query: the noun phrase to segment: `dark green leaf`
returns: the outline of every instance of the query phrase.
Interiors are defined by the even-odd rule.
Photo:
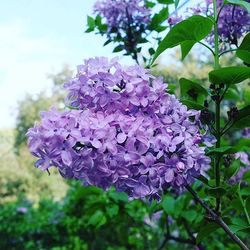
[[[209,155],[220,154],[229,154],[236,153],[238,151],[237,148],[230,146],[223,146],[225,147],[216,148],[209,150],[207,153],[208,157]]]
[[[225,169],[225,180],[227,180],[231,178],[233,176],[237,174],[240,168],[241,163],[242,162],[238,159],[234,161],[229,167]]]
[[[232,84],[236,84],[241,82],[245,80],[250,78],[250,68],[246,67],[240,67],[234,66],[236,67],[227,67],[211,71],[212,72],[209,72],[209,81],[215,84],[219,84],[223,83],[228,85]]]
[[[149,48],[148,51],[151,56],[155,53],[155,50],[153,48]]]
[[[181,48],[181,50],[182,58],[181,58],[183,61],[188,54],[196,42],[194,41],[185,41],[180,44]]]
[[[91,225],[92,225],[98,228],[99,227],[105,224],[107,220],[102,211],[101,210],[97,210],[89,219],[88,224]]]
[[[122,46],[124,45],[120,45],[116,46],[113,50],[113,54],[114,53],[122,51],[124,47]]]
[[[250,64],[250,33],[248,33],[244,38],[242,42],[238,48],[236,52],[237,57],[238,57],[245,62],[249,64]]]
[[[196,179],[197,179],[206,185],[209,185],[209,182],[207,178],[201,175],[202,176],[197,177]]]
[[[174,0],[156,0],[159,2],[157,3],[166,4],[173,4],[174,2]]]
[[[167,49],[172,48],[186,41],[190,41],[197,42],[201,40],[207,36],[211,31],[212,27],[212,21],[208,18],[201,16],[195,15],[175,25],[168,33],[158,47],[152,63],[156,60],[159,55]]]
[[[208,93],[205,88],[204,88],[200,85],[199,84],[185,78],[181,78],[179,81],[180,85],[181,95],[182,98],[186,99],[186,98],[190,99],[190,98],[194,100],[195,101],[197,101],[198,97],[199,96],[201,95],[205,97],[209,94]]]
[[[250,13],[250,3],[246,2],[248,1],[240,0],[225,0],[224,2],[227,4],[231,4],[238,5],[244,8]]]
[[[248,211],[250,211],[250,197],[248,197],[245,201],[246,210]],[[250,212],[249,212],[249,213],[250,213]]]
[[[149,1],[145,1],[146,7],[149,8],[153,8],[156,4],[156,3]]]
[[[109,217],[113,218],[112,217],[117,215],[119,211],[119,206],[115,204],[114,204],[110,207],[109,207],[106,209],[109,216]]]
[[[250,183],[250,170],[245,173],[244,174],[242,180],[244,181],[248,181],[246,182]]]
[[[224,188],[220,187],[215,187],[217,188],[210,188],[206,189],[206,193],[211,196],[217,198],[219,198],[226,194],[226,190]]]
[[[173,197],[169,196],[167,196],[167,198],[166,196],[162,202],[162,206],[164,210],[167,214],[173,215],[174,213],[175,206],[174,208],[175,201]]]
[[[181,99],[181,102],[185,105],[190,109],[193,109],[200,110],[204,109],[204,106],[201,105],[196,102],[184,99]]]
[[[238,129],[242,129],[248,127],[250,127],[250,105],[249,105],[244,108],[238,111],[238,113],[235,119],[234,118],[234,123],[233,127]]]
[[[112,42],[112,40],[108,39],[110,40],[108,40],[102,45],[104,46],[108,45],[111,41]]]
[[[215,232],[218,228],[219,230],[219,225],[215,223],[212,222],[212,223],[207,224],[201,227],[198,233],[196,240],[197,243],[199,243],[210,234],[213,232]]]

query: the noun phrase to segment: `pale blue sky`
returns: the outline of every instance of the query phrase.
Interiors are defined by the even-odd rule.
[[[104,41],[100,36],[84,33],[87,14],[92,14],[92,7],[95,0],[0,0],[0,110],[1,116],[0,123],[0,127],[8,127],[14,125],[17,104],[17,100],[22,99],[26,93],[37,93],[48,86],[49,82],[46,78],[46,73],[59,71],[65,62],[74,67],[82,62],[82,59],[94,56],[111,56],[112,47],[101,47]]]
[[[48,87],[50,83],[45,74],[52,72],[58,72],[64,63],[69,64],[72,68],[81,63],[83,59],[95,56],[106,56],[110,57],[115,56],[111,53],[113,48],[111,45],[104,47],[102,45],[105,40],[101,37],[92,33],[84,33],[86,21],[86,16],[92,14],[92,6],[96,0],[0,0],[0,112],[1,116],[0,123],[0,127],[13,127],[15,123],[17,101],[23,99],[26,93],[35,94]],[[121,59],[128,64],[129,57]]]

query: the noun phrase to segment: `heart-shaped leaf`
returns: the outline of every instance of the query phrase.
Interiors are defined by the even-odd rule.
[[[209,72],[209,81],[215,84],[219,84],[223,83],[228,85],[232,84],[236,84],[241,82],[245,80],[250,78],[250,68],[246,67],[240,67],[234,66],[236,67],[226,67],[211,71],[212,72]]]
[[[197,15],[195,15],[175,25],[168,33],[159,45],[157,49],[154,57],[152,63],[156,60],[158,56],[168,48],[172,48],[182,43],[187,41],[191,41],[194,43],[198,42],[204,38],[211,32],[213,23],[212,22],[210,18],[205,17]],[[191,46],[189,43],[189,47]]]

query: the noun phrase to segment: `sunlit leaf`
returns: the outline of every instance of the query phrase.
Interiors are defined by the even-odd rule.
[[[157,49],[154,57],[152,63],[156,60],[159,55],[167,49],[172,48],[182,43],[187,41],[198,42],[204,38],[211,32],[212,26],[213,25],[211,19],[210,19],[206,17],[195,15],[175,25],[168,33],[159,45]]]

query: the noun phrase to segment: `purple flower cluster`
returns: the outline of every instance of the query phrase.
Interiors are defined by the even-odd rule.
[[[243,137],[246,138],[250,138],[250,128],[245,128],[242,133]]]
[[[22,214],[26,214],[28,211],[29,210],[25,207],[18,207],[17,210],[18,213]]]
[[[243,34],[250,30],[250,16],[247,10],[240,6],[232,5],[225,5],[222,10],[219,17],[218,28],[220,39],[222,43],[226,43],[238,45],[238,39],[242,37]],[[217,2],[217,6],[218,12],[222,6],[224,1],[222,0],[218,0]],[[210,8],[211,4],[207,7]],[[247,0],[247,2],[250,2],[250,0]],[[210,1],[208,1],[208,5]]]
[[[240,168],[237,174],[233,176],[229,179],[229,183],[234,184],[236,184],[242,181],[243,176],[246,172],[250,171],[250,163],[248,154],[244,152],[239,152],[235,154],[235,159],[239,159],[245,166]],[[244,184],[246,183],[244,182],[243,182]]]
[[[103,0],[101,1],[97,1],[94,6],[94,12],[104,18],[110,30],[113,28],[120,29],[127,29],[128,24],[135,26],[138,26],[138,28],[142,25],[150,23],[150,9],[145,6],[144,0]]]
[[[78,66],[77,76],[64,85],[69,92],[67,99],[68,104],[75,109],[59,112],[54,109],[41,114],[43,120],[28,131],[28,143],[31,151],[39,160],[35,163],[39,169],[46,170],[52,166],[57,167],[63,177],[81,180],[86,185],[95,185],[105,190],[114,185],[118,191],[126,191],[130,197],[137,198],[148,196],[158,199],[161,191],[169,187],[179,190],[187,184],[192,183],[195,177],[199,176],[209,168],[210,160],[205,154],[205,147],[199,146],[207,137],[199,132],[199,111],[189,110],[177,100],[175,96],[166,92],[166,85],[161,78],[155,78],[145,69],[137,65],[128,67],[123,67],[114,59],[110,61],[102,57],[86,60],[85,64]]]
[[[244,34],[250,30],[250,16],[248,12],[243,7],[234,5],[223,5],[223,0],[217,0],[217,11],[219,12],[222,6],[223,8],[220,13],[218,24],[218,29],[220,42],[222,43],[224,48],[226,43],[237,45],[239,40]],[[213,15],[213,1],[209,0],[206,0],[204,5],[200,3],[195,7],[188,8],[187,12],[187,16],[194,15],[205,15],[209,16]],[[173,25],[183,20],[184,18],[176,14],[168,18],[169,25]],[[213,37],[213,32],[206,40],[212,45],[214,44]],[[245,1],[250,2],[250,0]]]

